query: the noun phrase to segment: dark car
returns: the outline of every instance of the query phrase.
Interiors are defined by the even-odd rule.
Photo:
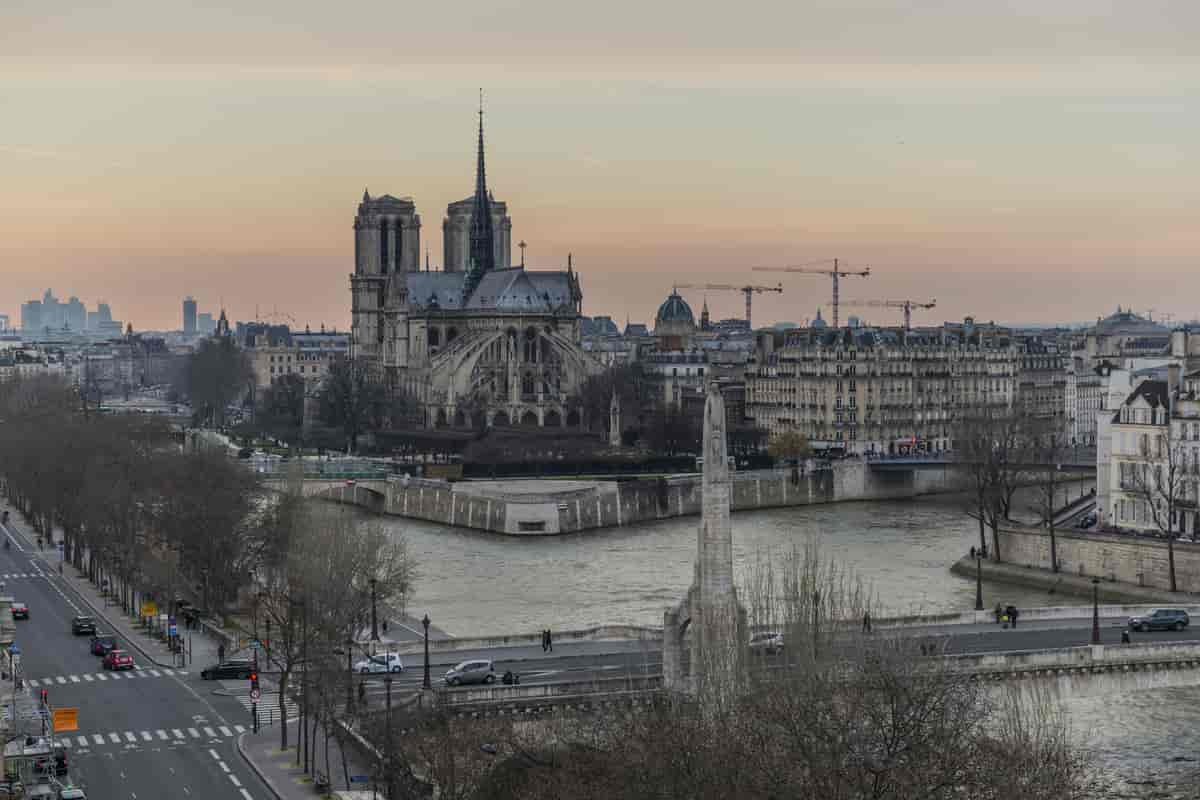
[[[94,635],[90,641],[90,652],[94,655],[101,656],[105,656],[111,651],[117,648],[118,644],[115,635]]]
[[[14,620],[19,619],[29,619],[29,610],[26,603],[14,601],[11,605],[11,613]]]
[[[1130,628],[1135,631],[1171,630],[1182,631],[1190,624],[1190,618],[1186,611],[1179,609],[1157,608],[1139,616],[1131,617],[1129,621]]]
[[[216,679],[248,679],[254,670],[253,662],[248,660],[235,659],[221,662],[215,665],[206,668],[201,671],[201,678],[205,680]]]
[[[71,625],[73,634],[76,635],[90,634],[94,636],[97,632],[96,623],[94,618],[86,616],[77,616],[72,619]]]

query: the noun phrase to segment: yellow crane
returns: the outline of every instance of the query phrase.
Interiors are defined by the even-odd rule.
[[[839,262],[838,258],[827,260],[820,260],[803,265],[782,267],[754,267],[752,271],[777,272],[783,272],[830,276],[833,282],[832,293],[833,326],[836,330],[839,326],[839,279],[843,277],[866,277],[870,275],[870,267],[865,267],[861,270],[846,270]],[[832,269],[822,269],[813,267],[822,264],[832,264]]]
[[[695,289],[718,291],[739,291],[745,294],[746,313],[745,318],[748,325],[753,330],[751,321],[752,317],[752,295],[767,292],[773,292],[782,293],[783,288],[781,283],[774,286],[765,286],[749,285],[739,286],[723,284],[697,284],[682,283],[676,284],[676,288]]]
[[[926,309],[933,309],[936,305],[936,299],[925,303],[909,300],[854,300],[845,302],[841,305],[852,307],[873,307],[902,308],[904,313],[904,328],[906,332],[911,330],[911,313],[913,308]]]

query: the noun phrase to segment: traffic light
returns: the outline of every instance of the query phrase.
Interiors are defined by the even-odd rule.
[[[250,687],[253,691],[259,689],[259,683],[257,670],[250,673]]]

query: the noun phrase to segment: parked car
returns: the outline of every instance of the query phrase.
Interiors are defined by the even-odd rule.
[[[103,635],[98,634],[93,636],[90,642],[90,652],[94,655],[101,656],[105,656],[112,650],[118,648],[116,636],[107,634]]]
[[[1129,625],[1132,630],[1137,631],[1170,630],[1183,631],[1190,623],[1190,618],[1186,611],[1179,609],[1158,608],[1150,610],[1146,614],[1129,618]]]
[[[72,619],[71,626],[73,635],[91,634],[96,635],[97,631],[95,619],[88,616],[77,616]]]
[[[29,610],[26,603],[14,601],[11,605],[11,611],[13,619],[29,619]]]
[[[486,660],[470,660],[459,663],[445,673],[444,679],[447,685],[452,686],[467,684],[493,684],[496,678],[493,662]]]
[[[774,654],[783,650],[784,646],[784,638],[782,633],[776,632],[760,632],[752,635],[749,643],[749,647],[752,653],[763,653]]]
[[[130,670],[134,669],[134,663],[133,659],[126,651],[118,649],[113,649],[108,652],[104,658],[103,663],[104,668],[112,671],[129,669]]]
[[[254,670],[254,665],[252,661],[244,659],[229,659],[201,670],[201,676],[202,680],[219,679],[249,679],[251,674]]]
[[[354,670],[362,674],[381,673],[400,673],[404,669],[401,657],[396,653],[381,653],[360,661],[354,665]]]
[[[66,786],[59,791],[58,800],[87,800],[86,795],[82,789],[72,786]]]

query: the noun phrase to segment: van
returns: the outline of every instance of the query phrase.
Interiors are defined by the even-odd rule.
[[[401,673],[404,668],[400,655],[396,653],[380,653],[358,662],[354,665],[354,670],[362,674],[381,673]]]

